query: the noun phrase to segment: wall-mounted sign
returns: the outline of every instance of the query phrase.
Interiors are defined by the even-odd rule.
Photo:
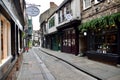
[[[66,14],[66,16],[65,16],[67,20],[71,20],[72,19],[72,15],[70,14]]]
[[[26,13],[30,16],[37,16],[40,12],[40,11],[37,7],[33,6],[30,6],[26,8]]]

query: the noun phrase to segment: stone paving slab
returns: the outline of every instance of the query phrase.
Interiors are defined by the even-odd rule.
[[[120,68],[118,67],[106,64],[91,60],[87,59],[86,57],[82,57],[76,56],[72,54],[62,53],[64,52],[53,51],[48,49],[42,48],[39,49],[51,55],[53,55],[66,61],[85,71],[89,73],[98,77],[103,80],[120,80]]]
[[[32,55],[34,54],[28,53],[24,53],[23,56],[23,62],[18,76],[17,80],[44,80],[44,78],[43,78],[41,70],[39,64],[38,66],[38,62],[36,58],[34,58],[36,57]]]

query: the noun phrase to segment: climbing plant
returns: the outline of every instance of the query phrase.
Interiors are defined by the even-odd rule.
[[[104,29],[108,27],[115,26],[117,25],[115,24],[119,22],[120,24],[120,13],[116,13],[106,16],[102,16],[104,17],[94,19],[90,21],[88,21],[84,23],[83,23],[79,26],[79,30],[83,32],[88,30],[89,29],[95,30],[98,29]]]

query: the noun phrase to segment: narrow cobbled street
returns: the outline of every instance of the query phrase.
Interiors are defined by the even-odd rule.
[[[24,53],[23,63],[21,69],[19,73],[18,79],[16,80],[96,80],[96,79],[82,72],[81,72],[73,67],[58,59],[46,54],[42,52],[37,48],[33,48],[27,53],[28,52]]]
[[[90,65],[95,64],[96,64],[94,61],[90,61],[87,59],[82,59],[81,57],[75,56],[77,58],[75,59],[73,57],[71,57],[75,55],[67,54],[67,55],[66,59],[70,60],[68,61],[73,61],[74,63],[77,63],[78,60],[80,63],[80,59],[81,59],[86,63],[85,61],[88,61],[89,63],[89,65],[86,64],[86,69],[87,70],[83,69],[83,70],[78,69],[74,66],[68,63],[64,60],[62,58],[54,57],[58,55],[57,54],[58,53],[61,55],[64,55],[65,58],[66,54],[65,56],[64,53],[63,53],[57,52],[56,51],[56,55],[52,56],[53,55],[47,54],[44,52],[45,50],[52,54],[55,54],[55,51],[53,52],[49,50],[45,49],[41,49],[37,47],[33,47],[33,48],[28,51],[30,52],[25,52],[23,55],[23,62],[21,68],[19,72],[18,79],[16,80],[104,80],[102,79],[109,80],[119,80],[119,74],[120,76],[119,72],[120,72],[119,68],[116,68],[116,67],[103,64],[103,65],[100,63],[97,63],[99,65],[101,64],[101,66],[106,67],[106,68],[103,69],[108,72],[106,72],[106,75],[103,74],[103,76],[100,72],[105,72],[102,70],[100,71],[100,68],[101,67],[95,67],[99,69],[97,71],[99,72],[95,72],[100,74],[98,75],[93,75],[92,72],[90,74],[90,69],[88,72],[87,68],[87,66],[89,70]],[[112,74],[111,72],[113,71],[107,71],[107,67],[108,69],[109,68],[113,69],[114,70]],[[83,65],[85,63],[81,63],[81,64],[78,65]],[[94,66],[93,69],[95,69],[95,68]],[[76,60],[76,62],[75,61],[73,60]],[[58,56],[60,57],[62,56]],[[92,67],[90,68],[92,69]],[[92,70],[94,71],[96,70]]]

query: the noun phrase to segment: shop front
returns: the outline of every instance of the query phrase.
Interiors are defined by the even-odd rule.
[[[100,18],[92,20],[81,25],[80,30],[84,32],[86,31],[87,33],[87,48],[86,55],[89,59],[93,59],[108,63],[113,64],[120,64],[120,33],[119,35],[120,29],[120,13],[115,13],[111,15],[110,15]]]
[[[58,28],[58,32],[61,32],[60,36],[59,40],[60,38],[59,42],[60,40],[60,48],[62,52],[64,52],[77,55],[79,52],[79,46],[78,48],[79,44],[78,40],[79,42],[78,38],[79,34],[78,36],[78,29],[77,28],[80,22],[81,21],[74,20],[74,21],[69,22],[71,23],[67,23],[58,27],[57,30]]]
[[[49,49],[51,49],[51,40],[52,42],[51,37],[50,35],[45,35],[44,43],[46,48]]]
[[[54,34],[51,36],[52,38],[51,37],[52,41],[51,43],[52,43],[51,46],[52,44],[52,48],[51,49],[55,51],[58,51],[59,49],[59,45],[58,34],[56,34],[58,33]]]
[[[44,43],[46,47],[47,48],[55,51],[59,51],[60,49],[59,43],[60,44],[59,38],[59,34],[57,33],[51,33],[53,34],[45,35]]]

